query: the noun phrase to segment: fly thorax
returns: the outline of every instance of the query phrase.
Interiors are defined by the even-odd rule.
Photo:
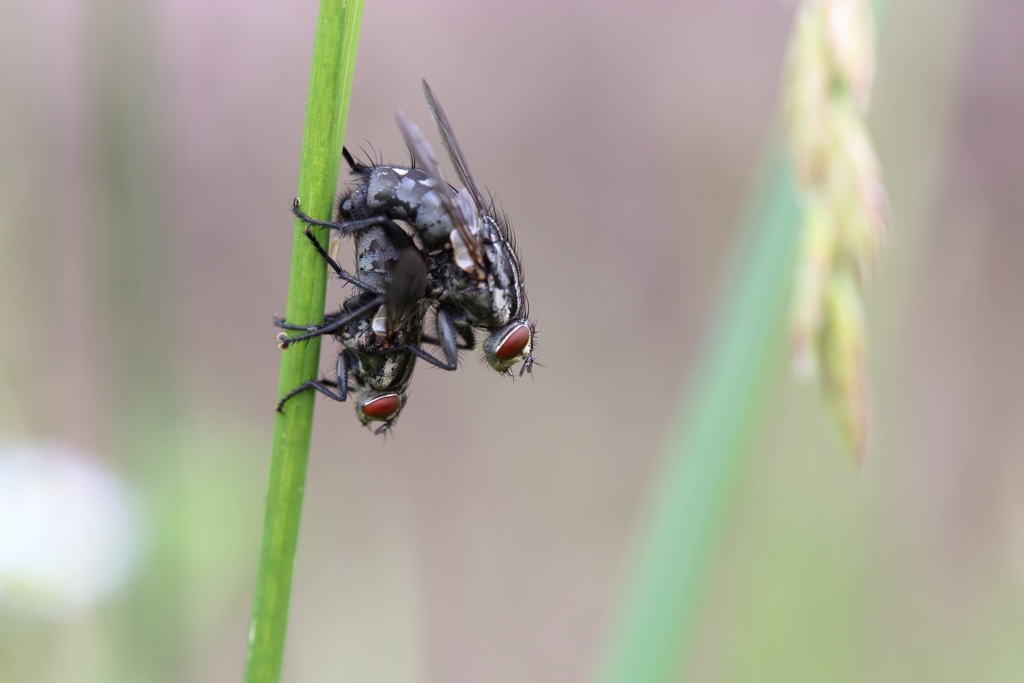
[[[383,384],[378,380],[382,376],[384,357],[382,356],[362,354],[358,356],[359,373],[363,381],[370,386],[376,388],[380,388]]]
[[[397,384],[402,374],[405,359],[405,354],[391,354],[382,356],[383,361],[380,371],[380,376],[373,379],[379,383],[378,388],[392,387]]]
[[[502,239],[493,218],[485,214],[480,222],[480,228],[479,233],[481,241],[485,244],[492,245],[499,243]]]
[[[354,330],[351,334],[345,336],[342,341],[347,348],[353,351],[362,358],[366,358],[365,353],[376,350],[378,343],[376,334],[368,324],[367,325],[365,320],[358,330]]]
[[[395,220],[415,221],[420,203],[415,188],[422,183],[414,177],[419,171],[402,167],[381,165],[373,168],[366,186],[366,206],[372,212],[385,214]],[[429,191],[429,188],[424,188],[423,192]]]
[[[510,290],[503,288],[492,288],[491,295],[494,318],[494,323],[500,325],[506,324],[512,319],[513,301]]]
[[[488,273],[487,284],[491,292],[495,321],[499,325],[504,325],[511,321],[518,312],[520,299],[513,266],[504,247],[504,243],[500,243],[488,246],[486,250],[493,265]]]
[[[448,272],[448,276],[442,286],[440,300],[462,309],[472,324],[478,326],[492,326],[492,304],[490,288],[485,281],[481,281],[456,267],[451,267]]]
[[[397,187],[409,173],[410,169],[402,167],[385,165],[377,165],[372,170],[366,182],[365,197],[366,206],[373,211],[391,208],[398,210],[402,207],[392,205],[391,200]]]
[[[449,239],[452,246],[453,256],[456,265],[462,270],[468,273],[476,272],[476,264],[468,246],[458,230],[452,230],[449,234]]]
[[[367,188],[366,184],[361,184],[356,188],[346,197],[342,201],[339,207],[339,220],[351,220],[361,216],[365,212]]]
[[[375,389],[385,390],[393,388],[397,384],[401,377],[403,369],[402,364],[402,358],[407,354],[394,354],[364,353],[357,355],[359,366],[359,371],[362,380],[366,385]]]
[[[415,365],[416,357],[408,352],[396,352],[384,356],[385,360],[382,378],[383,382],[382,386],[392,390],[405,390],[410,382]]]

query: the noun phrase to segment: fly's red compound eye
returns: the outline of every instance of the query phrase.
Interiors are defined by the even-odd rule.
[[[389,394],[372,400],[367,403],[363,406],[363,411],[370,420],[386,421],[395,416],[402,405],[401,397],[396,394]]]
[[[507,362],[520,356],[530,343],[532,335],[530,324],[525,323],[518,326],[510,333],[505,338],[494,352],[495,357],[502,362]]]

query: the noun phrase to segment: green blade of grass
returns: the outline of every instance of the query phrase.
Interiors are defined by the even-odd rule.
[[[600,683],[674,683],[681,679],[689,663],[716,544],[723,531],[737,483],[751,453],[750,444],[766,411],[772,383],[785,365],[786,332],[789,320],[790,289],[800,233],[802,212],[792,167],[777,135],[767,144],[766,164],[757,179],[728,283],[698,376],[676,416],[649,497],[649,508],[641,522],[633,568],[618,621],[613,627],[595,678]],[[876,16],[881,16],[888,3],[883,0],[872,1]]]
[[[651,506],[641,530],[634,574],[625,596],[624,611],[607,649],[596,679],[602,683],[674,683],[685,665],[714,544],[722,528],[737,476],[743,465],[749,441],[763,410],[771,380],[783,363],[784,332],[788,318],[788,297],[799,233],[799,209],[792,171],[777,148],[759,186],[767,189],[754,201],[730,282],[736,284],[727,293],[705,354],[703,369],[693,387],[692,401],[681,406],[650,496]]]
[[[300,521],[312,424],[314,392],[308,391],[291,398],[284,413],[276,418],[267,496],[263,537],[249,633],[245,678],[246,683],[275,683],[280,680],[285,645],[291,584]],[[304,133],[298,196],[307,215],[329,220],[337,187],[364,0],[322,0],[317,24]],[[326,265],[303,235],[304,225],[296,219],[286,319],[297,324],[314,324],[322,321],[326,294]],[[315,338],[306,343],[294,344],[283,352],[278,397],[318,375],[320,339]]]

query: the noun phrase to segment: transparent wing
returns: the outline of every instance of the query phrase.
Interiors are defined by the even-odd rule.
[[[420,252],[412,247],[402,251],[394,267],[386,301],[387,330],[389,334],[400,328],[416,310],[425,292],[427,285],[427,266]]]
[[[454,225],[478,269],[482,272],[484,265],[483,250],[475,231],[471,229],[471,223],[475,221],[475,216],[467,216],[457,200],[457,195],[451,190],[432,148],[418,127],[408,119],[401,111],[396,111],[396,119],[405,141],[421,169],[433,178],[444,210],[451,218]]]
[[[482,215],[486,205],[483,198],[472,177],[463,154],[449,122],[440,104],[434,95],[425,79],[422,84],[425,97],[433,119],[441,137],[442,142],[462,184],[468,189],[476,205],[477,211]]]

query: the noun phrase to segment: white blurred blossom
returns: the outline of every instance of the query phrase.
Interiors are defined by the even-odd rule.
[[[56,618],[73,616],[97,604],[128,579],[137,565],[139,541],[137,508],[126,485],[102,464],[87,455],[61,446],[32,444],[6,445],[0,443],[0,608]]]

